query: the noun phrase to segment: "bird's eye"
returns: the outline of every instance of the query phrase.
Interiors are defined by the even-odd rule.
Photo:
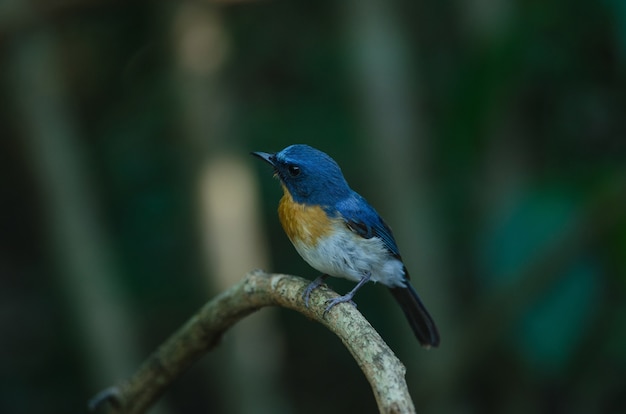
[[[299,174],[300,176],[301,171],[300,167],[299,167],[295,165],[291,165],[288,168],[288,170],[289,174],[293,177],[297,177]]]

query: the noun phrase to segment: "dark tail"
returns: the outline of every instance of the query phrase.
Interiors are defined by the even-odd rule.
[[[417,293],[407,280],[406,287],[398,287],[388,288],[402,309],[412,329],[421,345],[426,348],[437,347],[440,342],[439,334],[435,324],[432,318],[421,301]]]

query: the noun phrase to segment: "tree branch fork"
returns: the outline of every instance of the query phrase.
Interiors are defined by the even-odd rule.
[[[100,392],[89,403],[91,410],[105,410],[109,413],[124,413],[130,414],[143,413],[164,393],[171,383],[206,353],[218,345],[223,334],[233,325],[250,314],[266,306],[279,306],[294,310],[323,325],[339,337],[354,358],[369,382],[381,413],[414,413],[415,409],[407,388],[404,366],[360,312],[350,304],[339,304],[325,314],[326,302],[338,296],[335,292],[323,286],[315,290],[311,295],[308,308],[301,297],[309,281],[296,276],[266,273],[258,270],[249,273],[238,283],[208,302],[150,356],[130,378]]]

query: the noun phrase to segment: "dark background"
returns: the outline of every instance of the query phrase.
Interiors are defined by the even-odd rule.
[[[275,211],[281,191],[268,166],[247,155],[251,151],[277,151],[292,143],[309,143],[336,158],[352,186],[370,201],[392,227],[415,285],[439,325],[442,341],[439,350],[421,350],[397,307],[381,286],[367,285],[356,298],[359,308],[407,367],[407,379],[418,413],[626,413],[626,93],[626,3],[619,1],[396,0],[304,1],[141,2],[7,1],[0,6],[0,361],[0,413],[81,413],[92,394],[131,374],[140,362],[206,301],[256,267],[313,278],[318,275],[300,259],[281,230]],[[302,413],[377,412],[369,386],[337,337],[292,311],[265,309],[225,336],[224,343],[176,382],[155,413]],[[330,285],[343,294],[352,284],[333,279]]]

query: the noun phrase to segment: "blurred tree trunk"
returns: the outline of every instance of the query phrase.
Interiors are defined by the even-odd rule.
[[[392,3],[381,0],[356,0],[348,3],[344,14],[351,48],[355,53],[351,57],[364,124],[362,128],[372,170],[367,176],[380,195],[381,214],[393,217],[392,227],[415,286],[433,315],[442,335],[442,349],[447,347],[446,334],[449,320],[448,311],[450,278],[445,259],[446,255],[441,222],[436,212],[433,178],[427,176],[429,166],[432,162],[428,135],[418,103],[420,92],[419,70],[412,61],[415,56],[407,39]],[[427,361],[430,355],[419,354],[414,338],[407,335],[406,349],[417,354],[415,359],[406,360],[408,376],[414,384],[437,375]],[[438,365],[444,354],[439,350],[433,350],[439,353]]]
[[[92,387],[96,389],[130,374],[140,362],[137,340],[137,330],[134,326],[132,313],[124,292],[116,281],[117,271],[105,231],[99,218],[90,180],[91,173],[80,143],[80,136],[71,113],[58,57],[60,46],[52,32],[44,27],[22,35],[10,60],[19,113],[27,127],[23,134],[28,138],[26,145],[35,171],[40,181],[50,233],[50,244],[54,257],[59,259],[59,282],[65,294],[84,348],[85,362]]]
[[[221,72],[229,54],[231,43],[218,11],[211,6],[188,2],[181,5],[175,14],[174,33],[178,67],[178,76],[185,134],[198,176],[198,208],[207,267],[207,285],[212,292],[225,290],[239,281],[241,275],[257,268],[267,268],[269,261],[259,217],[259,199],[256,181],[250,167],[247,150],[244,154],[231,121],[232,108]],[[276,310],[267,310],[245,319],[228,334],[217,353],[222,353],[218,369],[212,369],[208,375],[218,375],[212,382],[221,386],[222,404],[229,413],[287,413],[289,404],[281,390],[279,377],[282,367],[281,335],[275,324]]]

